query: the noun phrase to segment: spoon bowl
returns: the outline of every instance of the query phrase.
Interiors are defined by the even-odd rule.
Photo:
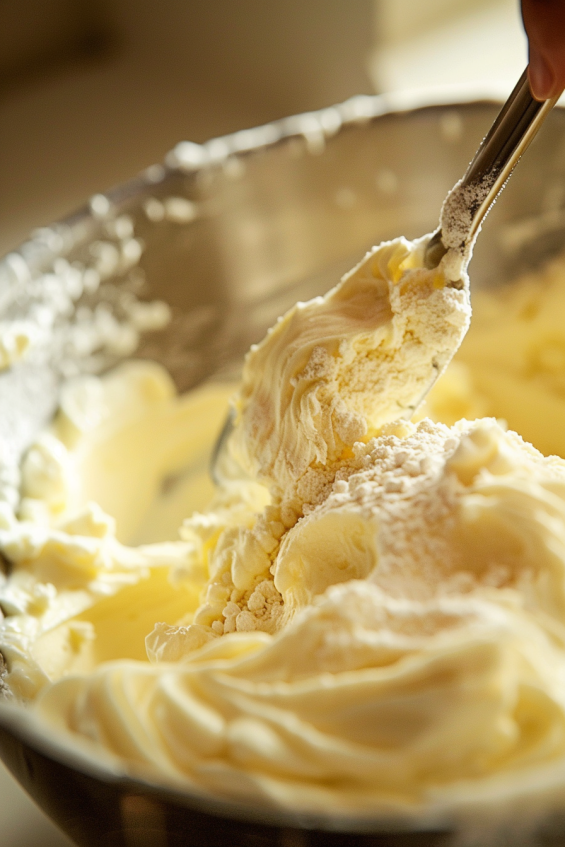
[[[536,101],[531,92],[526,68],[476,152],[464,175],[447,194],[441,210],[440,226],[431,237],[425,249],[424,266],[430,270],[437,267],[450,248],[459,255],[464,266],[468,263],[474,243],[483,221],[522,155],[534,138],[546,117],[558,100],[558,96],[544,102]],[[229,441],[235,425],[235,416],[233,408],[228,414],[212,453],[209,473],[217,486],[230,477],[240,477],[243,472],[229,456]],[[459,277],[461,263],[457,261],[451,277],[451,285],[461,284]],[[425,398],[437,380],[438,371],[422,395],[420,402]],[[410,412],[403,416],[411,417],[413,410],[412,406]]]

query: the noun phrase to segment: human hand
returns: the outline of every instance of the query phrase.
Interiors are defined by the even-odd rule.
[[[558,95],[565,87],[565,0],[521,0],[523,20],[529,43],[529,59],[528,76],[533,96],[539,100],[545,100]]]

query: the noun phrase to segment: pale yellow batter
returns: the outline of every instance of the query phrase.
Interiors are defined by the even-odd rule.
[[[508,803],[514,815],[528,803],[543,807],[565,787],[565,462],[549,452],[565,454],[565,331],[558,317],[565,305],[565,263],[560,259],[542,273],[498,292],[475,294],[472,330],[412,424],[405,417],[458,347],[469,318],[466,276],[455,287],[439,272],[421,270],[421,244],[399,240],[370,254],[336,291],[291,311],[250,354],[235,401],[238,418],[230,449],[246,472],[214,491],[207,477],[207,461],[234,387],[210,385],[179,399],[167,374],[153,363],[132,362],[101,379],[83,378],[67,384],[53,429],[40,437],[23,462],[22,504],[16,516],[5,503],[0,511],[0,546],[13,569],[0,588],[0,648],[8,663],[7,685],[52,730],[114,767],[195,790],[287,807],[361,816],[393,812],[419,816]],[[534,448],[497,420],[499,416],[528,437]],[[179,541],[172,530],[186,516]]]

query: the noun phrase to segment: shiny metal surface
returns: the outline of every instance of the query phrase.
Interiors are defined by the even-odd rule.
[[[461,198],[461,202],[469,206],[468,211],[470,218],[468,232],[459,246],[462,252],[466,245],[473,244],[485,216],[508,179],[517,163],[536,135],[545,119],[561,95],[542,102],[537,101],[532,97],[526,69],[480,145],[463,178],[449,193],[446,199],[446,205],[453,199]],[[435,268],[448,250],[442,239],[441,228],[433,236],[426,248],[425,263],[428,268]]]
[[[117,290],[148,300],[158,297],[170,303],[173,321],[165,330],[145,334],[135,355],[152,357],[166,365],[183,392],[211,376],[236,370],[247,347],[293,302],[324,292],[375,243],[402,234],[417,237],[434,228],[444,195],[462,171],[500,108],[496,102],[443,103],[406,108],[377,97],[367,97],[312,115],[294,117],[267,127],[215,140],[206,145],[179,145],[163,166],[152,168],[137,180],[109,193],[61,224],[39,232],[0,266],[0,320],[29,317],[42,294],[45,278],[75,266],[82,274],[93,269],[100,241],[120,248],[123,240],[116,222],[124,219],[144,250],[134,267],[117,266],[95,290],[83,290],[61,322],[77,321],[80,307],[121,309]],[[380,820],[336,822],[331,815],[309,819],[180,794],[89,764],[36,728],[25,710],[0,704],[0,757],[42,808],[80,845],[235,845],[419,847],[448,844],[447,821],[413,832],[398,831],[398,824]],[[472,286],[498,285],[563,248],[565,237],[565,113],[556,109],[487,221],[471,265]],[[9,446],[13,463],[56,406],[58,386],[64,375],[48,344],[40,354],[0,374],[0,435]],[[116,353],[101,362],[105,368],[120,357]],[[42,404],[33,402],[40,384]]]

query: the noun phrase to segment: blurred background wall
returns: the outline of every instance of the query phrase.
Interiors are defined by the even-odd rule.
[[[199,141],[300,111],[314,109],[372,89],[366,63],[373,41],[372,0],[163,0],[0,0],[0,253],[17,243],[34,223],[45,223],[78,205],[87,195],[125,179],[161,157],[181,138]]]
[[[361,93],[498,85],[502,93],[509,91],[526,63],[525,41],[521,28],[517,0],[0,0],[0,255],[17,245],[32,228],[51,222],[82,204],[89,196],[126,179],[163,156],[180,139],[199,141],[295,113],[320,108]],[[3,847],[59,847],[68,844],[0,767],[0,840]]]

